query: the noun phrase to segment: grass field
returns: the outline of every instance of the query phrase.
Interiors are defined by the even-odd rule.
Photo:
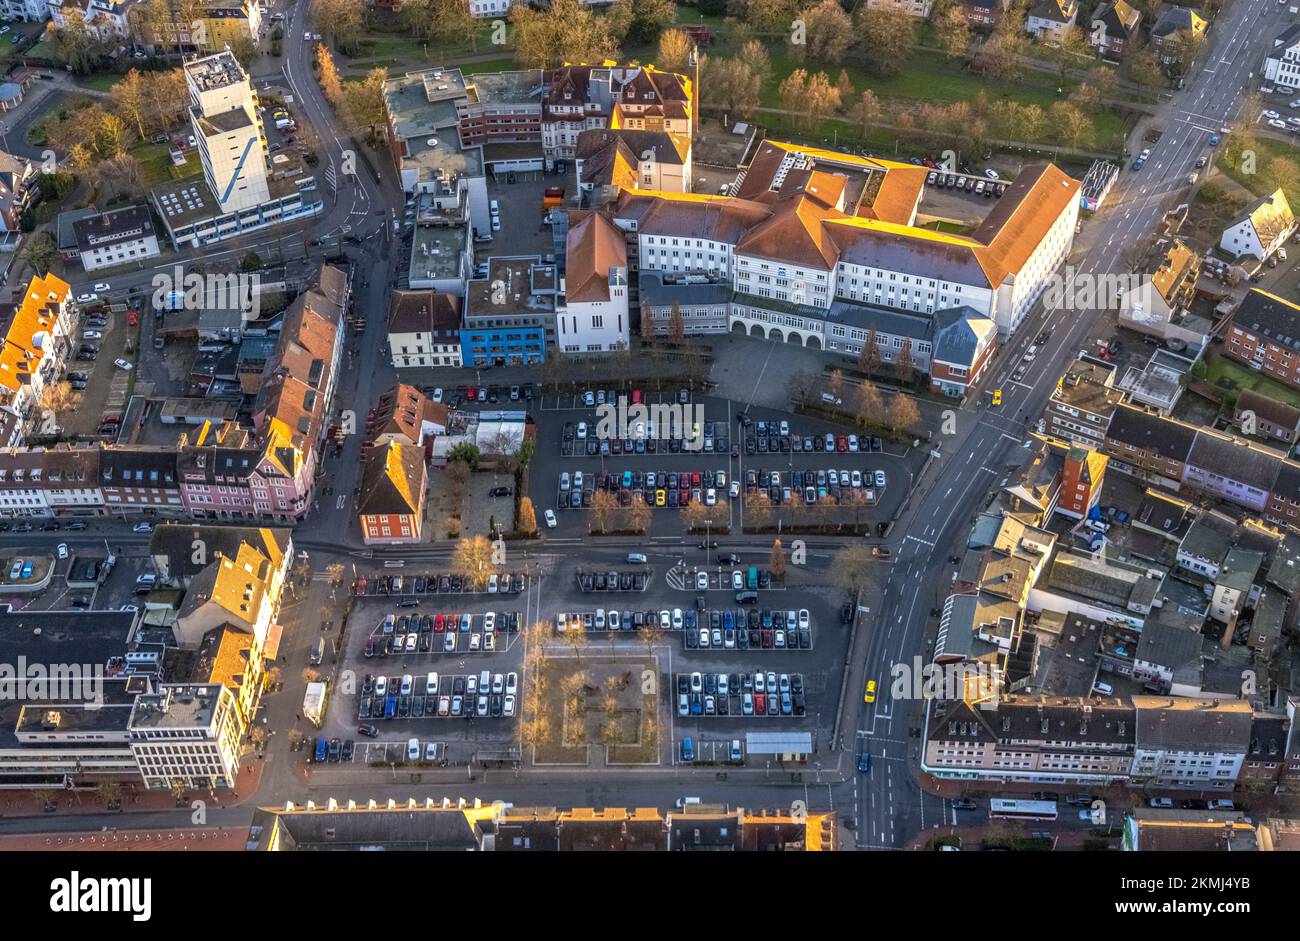
[[[200,175],[202,171],[197,155],[190,155],[186,163],[180,166],[172,165],[169,144],[154,144],[148,143],[139,145],[131,150],[131,154],[140,164],[143,184],[147,189],[172,181],[177,181]]]
[[[96,74],[77,79],[77,84],[88,89],[101,92],[106,92],[124,77],[115,73],[104,73]]]
[[[1231,360],[1219,353],[1215,352],[1206,356],[1207,380],[1210,384],[1229,391],[1237,391],[1250,389],[1272,399],[1300,408],[1300,391],[1281,384]]]
[[[1270,138],[1260,138],[1255,140],[1252,145],[1255,154],[1253,172],[1246,172],[1250,165],[1244,161],[1239,161],[1233,166],[1221,157],[1215,165],[1219,170],[1257,196],[1261,196],[1273,191],[1280,182],[1271,171],[1273,162],[1279,160],[1291,168],[1290,173],[1300,174],[1300,150],[1294,142],[1290,143]],[[1297,193],[1288,193],[1289,197],[1294,198]]]

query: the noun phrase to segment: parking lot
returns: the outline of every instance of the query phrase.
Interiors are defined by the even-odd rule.
[[[367,674],[363,680],[357,714],[360,727],[378,731],[372,722],[396,719],[475,718],[484,719],[515,718],[518,692],[518,674],[514,671],[503,673],[484,670],[478,673],[442,674],[436,671],[396,674]],[[408,670],[412,666],[397,664]]]
[[[138,309],[110,311],[106,304],[90,305],[82,312],[79,326],[75,331],[64,374],[81,397],[79,407],[59,417],[66,434],[84,437],[102,436],[110,440],[116,438],[126,408],[132,370],[114,365],[119,359],[133,364],[137,357],[140,315]]]
[[[661,741],[661,762],[683,763],[682,742],[691,738],[695,763],[746,764],[743,742],[745,731],[794,730],[829,737],[829,726],[821,723],[824,710],[828,723],[842,677],[844,649],[848,634],[842,608],[844,599],[824,585],[820,569],[775,581],[765,569],[768,548],[741,547],[738,552],[656,544],[643,550],[648,562],[639,568],[656,575],[642,592],[597,590],[596,574],[619,575],[628,570],[612,561],[606,568],[590,559],[562,566],[547,579],[547,600],[542,616],[555,627],[550,644],[564,653],[574,632],[581,635],[580,646],[613,656],[640,657],[653,648],[663,678],[660,701],[665,724],[671,726],[671,741]],[[702,676],[698,712],[692,713],[689,688],[685,715],[681,711],[679,677]],[[756,599],[753,605],[735,605],[735,571],[750,585],[750,568],[755,569]],[[792,684],[797,673],[801,690],[799,701],[790,687],[789,713],[782,713],[781,674]],[[708,715],[703,684],[705,674],[713,674],[713,713]],[[768,670],[775,674],[777,695],[773,714],[766,689]],[[763,673],[762,713],[758,712],[754,674]],[[716,675],[726,674],[726,704],[721,706]],[[733,740],[743,743],[739,762],[729,758]],[[776,647],[777,629],[784,632],[785,647]],[[700,647],[701,631],[708,632],[708,645]],[[750,693],[750,713],[745,713],[745,692]],[[606,550],[612,559],[627,550]],[[612,609],[619,629],[610,630]],[[708,582],[708,589],[699,588],[701,574]],[[715,617],[719,643],[713,644]],[[749,627],[751,617],[757,621],[753,634]]]
[[[635,437],[635,421],[628,437],[600,436],[599,390],[593,390],[594,407],[587,406],[586,393],[539,397],[528,403],[538,430],[538,447],[530,471],[539,514],[546,510],[547,494],[554,494],[555,525],[548,530],[555,537],[586,535],[590,521],[587,514],[563,512],[575,508],[589,509],[602,486],[616,495],[619,509],[628,510],[637,498],[657,510],[671,510],[696,503],[707,505],[706,472],[714,475],[715,506],[727,508],[724,528],[737,533],[736,526],[770,528],[824,524],[826,503],[851,505],[852,513],[834,518],[834,524],[875,525],[890,519],[904,500],[910,482],[923,461],[925,448],[902,447],[823,420],[758,407],[747,409],[748,426],[735,420],[739,412],[732,401],[709,396],[689,404],[698,411],[701,434],[711,425],[713,433],[696,451],[683,448],[681,438]],[[682,539],[682,520],[673,512],[656,512],[649,521],[649,539]],[[762,520],[749,518],[745,496],[760,487],[770,502]],[[643,400],[653,404],[677,404],[671,391],[658,400],[652,393]],[[808,501],[808,487],[813,488],[815,509]],[[689,486],[682,488],[682,473],[689,474]],[[876,484],[879,471],[886,483],[883,489]],[[578,471],[583,475],[581,487],[574,486]],[[721,470],[726,488],[716,485]],[[585,424],[586,435],[579,438],[579,426]]]
[[[803,674],[766,672],[755,669],[754,672],[706,673],[697,672],[676,674],[674,685],[678,716],[708,719],[753,718],[795,718],[806,716],[807,706]]]
[[[548,186],[567,185],[566,200],[572,196],[572,175],[562,178],[553,175],[544,177],[540,172],[514,172],[512,184],[508,175],[502,174],[498,180],[489,177],[487,187],[488,197],[498,203],[501,228],[492,233],[492,241],[475,244],[476,261],[483,261],[492,256],[547,255],[555,252],[550,228],[543,224],[544,215],[542,205],[544,191]]]
[[[342,746],[351,743],[353,765],[455,761],[464,762],[481,749],[493,750],[514,743],[524,681],[522,632],[535,618],[542,579],[517,572],[496,572],[482,591],[473,590],[462,577],[441,570],[417,572],[361,574],[352,585],[353,605],[341,666],[357,678],[354,688],[333,689],[320,737],[340,743],[335,760],[347,763]],[[422,758],[407,759],[406,746],[413,737],[421,743]],[[438,759],[423,758],[424,747],[437,745]],[[485,688],[479,685],[487,672]]]

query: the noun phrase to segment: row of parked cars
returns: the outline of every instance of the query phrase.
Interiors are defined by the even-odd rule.
[[[884,449],[880,437],[852,434],[838,434],[829,433],[809,435],[771,433],[746,437],[745,446],[746,454],[765,453],[844,453],[879,452]],[[785,426],[787,422],[781,422],[780,426]],[[775,422],[769,428],[777,427]]]
[[[364,656],[368,657],[436,651],[451,653],[467,646],[469,652],[497,650],[497,635],[502,632],[517,633],[521,622],[520,612],[509,612],[488,612],[481,616],[464,613],[413,616],[389,614],[367,641]],[[479,629],[475,630],[474,621],[480,618]]]
[[[596,456],[693,453],[726,453],[730,450],[731,442],[726,423],[709,421],[694,425],[689,430],[671,425],[667,428],[656,428],[653,422],[646,423],[638,422],[626,437],[597,437],[595,425],[583,422],[569,422],[564,426],[560,448],[561,456]]]
[[[677,675],[675,686],[679,717],[722,716],[802,716],[807,713],[803,675],[759,671],[754,673],[695,673]]]
[[[375,575],[358,578],[353,584],[353,596],[449,594],[475,591],[473,585],[460,575],[453,574],[408,576],[396,575]],[[493,573],[480,591],[484,593],[521,593],[527,586],[527,577],[521,574]],[[397,602],[397,607],[409,607],[418,606],[418,601],[404,599]]]
[[[763,612],[758,626],[749,626],[754,617],[741,617],[743,609],[710,611],[708,626],[701,622],[698,628],[685,630],[682,635],[685,649],[759,650],[811,649],[811,627],[807,623],[802,627],[783,626],[779,618],[780,612]],[[747,615],[760,615],[755,609],[749,609]],[[774,620],[769,620],[768,615],[774,613],[779,616]]]
[[[363,683],[359,707],[359,719],[363,722],[368,719],[455,717],[511,717],[515,715],[518,690],[518,675],[514,672],[503,674],[485,670],[477,674],[441,676],[436,672],[429,672],[422,680],[408,673],[398,677],[367,675]]]
[[[565,471],[560,474],[557,501],[559,508],[578,509],[592,507],[596,491],[612,492],[622,506],[630,506],[634,500],[643,500],[651,507],[683,507],[694,503],[715,506],[730,493],[738,496],[739,488],[734,482],[729,491],[725,471],[635,472],[630,470],[587,474],[580,470],[572,473]]]
[[[887,485],[887,475],[883,470],[831,469],[785,471],[757,469],[746,470],[745,493],[765,492],[773,504],[791,503],[802,500],[809,505],[829,496],[836,501],[860,500],[872,506]]]
[[[927,175],[927,184],[939,188],[948,188],[972,193],[990,198],[1003,195],[1008,184],[999,180],[996,176],[988,177],[987,174],[995,174],[995,171],[987,170],[985,180],[974,176],[934,170]]]
[[[595,591],[642,591],[646,586],[648,577],[646,571],[634,570],[635,571],[579,572],[575,574],[579,589],[584,593]]]
[[[556,632],[581,631],[589,632],[620,631],[634,632],[649,626],[664,631],[681,630],[686,649],[811,649],[811,625],[808,609],[786,610],[731,608],[697,610],[676,608],[671,610],[637,610],[599,609],[582,612],[559,612],[556,616]]]

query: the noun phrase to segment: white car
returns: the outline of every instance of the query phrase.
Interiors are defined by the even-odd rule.
[[[105,282],[95,283],[93,289],[97,292],[107,292],[111,290],[110,284]]]
[[[717,503],[717,496],[715,488],[708,488],[705,494],[705,498],[704,502],[706,506],[715,506]]]
[[[576,437],[580,440],[587,438],[587,426],[585,422],[580,422],[577,427],[576,432]]]
[[[491,219],[491,227],[493,232],[500,231],[501,225],[500,216],[494,215]]]
[[[709,586],[709,580],[708,573],[704,571],[698,571],[696,575],[696,589],[702,591],[708,590]]]
[[[435,388],[433,393],[432,400],[435,403],[441,403],[443,399],[443,392],[442,388]]]
[[[382,675],[376,678],[375,689],[375,695],[378,697],[384,697],[387,692],[387,677]]]
[[[496,573],[492,573],[489,578],[487,589],[488,593],[497,593],[498,589],[498,576]]]
[[[659,615],[660,625],[660,629],[667,630],[671,628],[671,613],[667,610],[661,610]]]
[[[1000,175],[994,169],[988,168],[985,172],[986,177],[991,180],[1000,180]]]
[[[495,612],[487,612],[484,616],[484,630],[490,632],[496,630],[496,621]]]
[[[683,611],[679,608],[675,608],[672,612],[671,620],[672,628],[678,630],[682,628],[683,624]]]
[[[132,527],[132,531],[136,533],[147,533],[152,532],[152,524],[148,522],[139,522]]]
[[[744,574],[738,569],[732,571],[732,585],[733,589],[738,591],[744,589]]]
[[[411,738],[408,742],[408,759],[412,761],[419,760],[420,758],[420,743],[418,738]]]
[[[740,483],[736,479],[731,482],[728,493],[731,498],[737,498],[740,494]]]
[[[606,615],[604,609],[596,609],[595,614],[595,628],[602,631],[606,626]]]
[[[798,627],[801,629],[807,629],[810,625],[810,614],[808,609],[799,609],[797,617],[798,619]]]
[[[436,744],[431,742],[425,744],[424,760],[430,762],[434,761],[436,759],[437,751]]]
[[[697,693],[701,692],[703,688],[702,679],[702,674],[698,672],[693,672],[690,676],[690,688],[693,693]]]
[[[437,695],[439,687],[439,676],[437,672],[429,672],[426,679],[426,695]]]
[[[555,528],[557,525],[557,519],[553,509],[547,509],[544,514],[545,523],[548,528]]]
[[[412,693],[413,683],[413,676],[410,674],[404,674],[401,679],[400,686],[400,691],[401,695],[409,695]]]
[[[498,216],[500,212],[499,207],[499,202],[495,199],[490,200],[490,214],[493,216]]]
[[[874,473],[874,481],[877,489],[883,489],[886,487],[887,481],[886,475],[884,471],[878,468]]]
[[[79,304],[90,304],[99,300],[98,295],[94,293],[88,293],[84,294],[78,295],[76,299]]]
[[[83,332],[83,340],[101,340],[103,336],[102,332],[95,330],[87,330]]]
[[[60,560],[67,559],[69,556],[69,550],[66,543],[60,543],[57,547],[57,555]]]
[[[1281,130],[1286,130],[1287,126],[1285,122],[1276,119],[1272,119],[1267,122],[1270,127]]]
[[[511,672],[506,675],[505,682],[505,693],[512,696],[517,693],[518,676],[516,672]]]
[[[126,360],[121,358],[119,358],[114,360],[114,365],[126,371],[130,371],[134,368],[133,364]]]

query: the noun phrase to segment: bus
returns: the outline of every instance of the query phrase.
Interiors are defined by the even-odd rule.
[[[1036,821],[1055,821],[1058,817],[1057,802],[1034,800],[992,799],[990,802],[989,819],[1006,819]]]

